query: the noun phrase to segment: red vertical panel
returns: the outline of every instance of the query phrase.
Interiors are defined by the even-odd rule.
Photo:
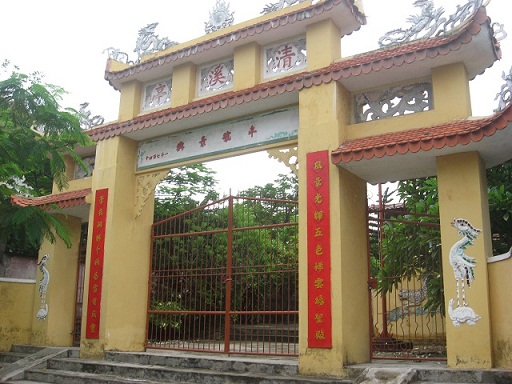
[[[108,193],[108,189],[96,190],[94,209],[94,216],[91,245],[91,256],[89,282],[86,333],[86,338],[91,339],[99,339],[99,329],[101,302],[102,283],[104,259],[104,251],[106,228],[107,213]]]
[[[331,295],[331,265],[330,242],[330,205],[329,174],[329,160],[328,151],[321,151],[307,154],[307,232],[308,274],[308,348],[332,348],[332,318]]]

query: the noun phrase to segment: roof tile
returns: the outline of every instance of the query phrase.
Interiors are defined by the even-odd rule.
[[[56,206],[60,208],[67,208],[74,207],[86,204],[86,196],[91,193],[91,188],[83,189],[45,196],[32,198],[28,198],[14,195],[11,196],[11,203],[21,207],[34,206],[38,206],[44,209],[54,209]]]
[[[434,126],[371,136],[345,142],[337,149],[331,152],[331,159],[334,164],[345,163],[360,160],[362,153],[365,159],[380,158],[384,156],[392,156],[396,154],[415,153],[421,150],[428,151],[434,148],[438,149],[460,145],[466,145],[472,142],[478,142],[487,136],[492,136],[498,130],[505,129],[512,120],[512,103],[504,109],[491,117],[479,119],[467,119],[455,121]],[[386,150],[382,151],[383,146]]]

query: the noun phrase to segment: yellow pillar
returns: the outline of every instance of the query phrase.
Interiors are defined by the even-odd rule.
[[[434,107],[437,116],[441,118],[438,122],[444,122],[459,119],[464,119],[471,115],[471,106],[469,80],[466,69],[463,63],[456,63],[432,69],[432,80]]]
[[[329,162],[330,193],[331,262],[332,340],[332,349],[308,348],[308,321],[307,214],[306,155],[310,152],[335,149],[342,141],[345,126],[350,122],[351,94],[340,85],[336,82],[300,91],[299,164],[305,164],[299,168],[299,228],[300,232],[299,257],[299,339],[299,370],[302,375],[344,375],[344,366],[351,363],[369,362],[369,327],[367,273],[366,204],[366,182]]]
[[[253,87],[260,83],[262,71],[261,46],[256,43],[252,43],[235,48],[234,57],[234,90],[239,90]]]
[[[307,51],[307,64],[308,70],[312,70],[322,68],[331,64],[341,57],[341,33],[339,29],[333,21],[329,19],[308,26],[306,31]]]
[[[49,275],[49,279],[44,300],[40,297],[40,284],[44,273],[37,269],[37,282],[34,294],[34,309],[32,319],[32,334],[31,341],[32,345],[55,346],[70,346],[74,343],[72,336],[74,325],[75,298],[77,285],[77,273],[81,227],[81,219],[75,217],[58,215],[60,219],[66,222],[70,230],[71,248],[67,248],[66,244],[58,238],[54,244],[44,241],[40,249],[38,263],[46,255],[50,256],[44,267]],[[47,317],[43,319],[37,319],[38,312],[41,316],[47,307]]]
[[[119,111],[119,121],[126,121],[132,119],[138,115],[141,111],[142,95],[142,84],[138,81],[134,80],[124,84],[121,87],[121,91]]]
[[[197,83],[196,79],[197,67],[192,63],[185,63],[174,68],[172,81],[172,85],[171,106],[174,107],[186,105],[193,101],[196,94]]]
[[[492,250],[486,176],[483,163],[477,151],[444,156],[437,158],[437,168],[443,263],[444,290],[446,305],[446,328],[448,359],[448,366],[456,368],[489,368],[493,366],[491,325],[487,257],[492,256]],[[463,289],[461,280],[457,289],[454,269],[450,263],[451,251],[453,260],[457,260],[462,252],[476,261],[475,278],[469,287],[466,280]],[[454,218],[467,220],[473,227],[481,231],[471,243],[466,243],[464,250],[456,244],[463,239],[463,235],[458,233],[458,229],[449,225]],[[457,319],[461,317],[477,320],[473,325],[470,321],[453,323],[451,318]]]
[[[100,189],[108,189],[107,216],[104,243],[104,258],[101,303],[99,321],[99,339],[87,339],[85,331],[86,327],[88,296],[90,283],[89,278],[93,239],[89,238],[87,253],[86,275],[82,324],[81,356],[88,358],[102,357],[104,350],[143,351],[146,331],[146,317],[149,267],[150,263],[150,229],[153,218],[153,196],[145,196],[147,200],[140,214],[135,209],[138,196],[143,193],[138,186],[134,171],[137,157],[137,142],[123,137],[116,137],[98,143],[93,185],[93,193]],[[96,207],[92,204],[88,233],[93,234],[93,217]]]

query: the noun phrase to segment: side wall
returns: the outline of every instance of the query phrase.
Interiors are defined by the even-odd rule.
[[[34,294],[36,282],[35,280],[7,279],[0,279],[0,306],[1,310],[0,323],[0,351],[8,351],[13,344],[29,344],[31,339],[32,327],[34,298]]]
[[[489,282],[490,288],[491,314],[492,339],[495,367],[502,368],[512,369],[512,318],[510,314],[510,307],[512,288],[512,279],[510,279],[512,271],[512,258],[494,263],[488,265]]]

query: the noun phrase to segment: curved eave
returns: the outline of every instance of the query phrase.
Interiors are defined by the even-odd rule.
[[[470,79],[483,72],[502,56],[499,45],[493,35],[490,20],[487,16],[484,8],[480,8],[470,20],[449,36],[422,40],[387,49],[378,50],[341,60],[322,69],[297,73],[261,84],[248,89],[223,93],[195,101],[183,106],[170,108],[139,116],[129,121],[101,126],[87,132],[95,142],[119,135],[124,135],[136,140],[143,140],[160,135],[164,135],[249,114],[298,103],[298,93],[302,89],[337,81],[353,92],[375,87],[397,81],[418,78],[430,75],[432,68],[459,62],[465,63]]]
[[[13,195],[11,197],[11,204],[21,207],[36,206],[53,213],[60,213],[81,218],[86,221],[88,219],[90,202],[88,197],[91,193],[91,188],[82,189],[39,197],[29,198]]]
[[[293,36],[305,34],[308,25],[327,19],[332,19],[340,29],[342,35],[347,35],[357,30],[366,23],[366,18],[358,9],[353,0],[326,0],[306,7],[302,6],[289,7],[291,11],[274,17],[260,17],[253,25],[227,28],[225,33],[213,34],[211,38],[195,43],[179,45],[168,49],[169,53],[155,54],[154,58],[145,60],[139,63],[120,70],[112,70],[112,62],[108,60],[104,78],[118,91],[122,83],[136,79],[143,82],[153,80],[170,74],[175,66],[191,61],[196,64],[207,63],[231,55],[236,47],[255,42],[262,46]]]
[[[440,156],[475,151],[479,153],[488,169],[512,159],[512,103],[499,113],[487,118],[461,120],[429,127],[367,137],[346,142],[331,153],[331,159],[333,163],[343,168],[373,184],[385,182],[432,176],[436,175],[436,158]]]

